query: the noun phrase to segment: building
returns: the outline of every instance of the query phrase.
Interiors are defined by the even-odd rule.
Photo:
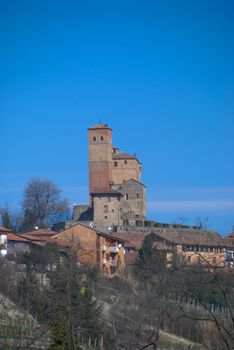
[[[206,265],[221,267],[224,267],[225,263],[225,254],[227,243],[221,238],[212,236],[212,232],[202,230],[201,232],[190,230],[182,229],[178,232],[170,229],[155,229],[148,232],[119,232],[115,234],[119,237],[126,240],[125,247],[125,259],[127,266],[135,263],[139,250],[145,237],[149,234],[154,234],[154,245],[164,256],[169,266],[171,261],[175,257],[179,258],[180,262],[189,266],[199,263]]]
[[[110,227],[114,227],[116,232],[118,227],[125,226],[143,226],[146,216],[146,186],[140,182],[141,177],[142,165],[135,154],[131,155],[123,152],[118,152],[118,148],[113,146],[112,141],[112,129],[106,124],[100,124],[89,128],[88,133],[89,174],[89,189],[90,201],[89,205],[78,205],[74,206],[73,215],[73,221],[94,221],[94,224],[104,228]]]
[[[81,263],[93,266],[97,266],[102,273],[109,276],[112,275],[119,275],[124,271],[125,261],[124,263],[125,253],[124,246],[125,240],[122,239],[112,234],[101,232],[91,227],[88,227],[79,223],[53,236],[53,240],[59,243],[61,240],[62,244],[66,243],[75,249],[77,253],[78,261]]]
[[[225,260],[225,265],[230,268],[234,268],[234,232],[232,232],[232,233],[224,237],[225,249],[224,248]]]

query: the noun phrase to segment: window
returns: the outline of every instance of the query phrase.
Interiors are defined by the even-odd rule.
[[[118,166],[118,162],[114,162],[114,167],[117,167]]]
[[[108,213],[108,205],[105,205],[104,208],[104,213]]]
[[[137,198],[138,200],[140,196],[139,197],[139,193],[136,194]]]
[[[102,142],[104,139],[104,137],[102,136],[100,138]]]
[[[112,211],[113,214],[115,212],[113,208]]]
[[[129,198],[128,194],[125,194],[125,200],[128,200]]]
[[[139,219],[141,217],[138,215],[136,215],[136,219]]]
[[[128,163],[128,161],[126,160],[124,162],[126,166]]]
[[[94,141],[96,141],[96,137],[94,135],[93,140]]]
[[[108,217],[106,216],[104,216],[104,219],[108,219]]]

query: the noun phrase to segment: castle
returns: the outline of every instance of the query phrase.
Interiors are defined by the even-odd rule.
[[[119,227],[134,226],[143,226],[146,219],[146,186],[140,182],[141,176],[142,166],[141,162],[137,159],[136,154],[131,155],[117,151],[120,150],[112,145],[112,129],[106,124],[98,124],[88,129],[88,143],[89,165],[89,189],[90,201],[89,205],[75,205],[73,209],[73,221],[89,221],[98,227],[107,228],[117,231]]]

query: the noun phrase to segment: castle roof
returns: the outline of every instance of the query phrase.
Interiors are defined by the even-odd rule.
[[[146,186],[141,182],[135,179],[132,178],[126,181],[122,184],[121,183],[121,187],[123,187],[128,183],[133,181],[139,184],[140,185],[145,187],[146,189]]]
[[[115,159],[136,159],[136,154],[130,155],[126,153],[122,152],[120,152],[113,155],[114,160]]]
[[[95,195],[108,194],[122,196],[122,194],[118,191],[111,189],[113,188],[107,187],[106,187],[96,190],[90,194],[93,196]]]
[[[109,125],[107,124],[99,124],[95,125],[91,127],[88,128],[88,130],[93,130],[102,129],[106,129],[113,130],[107,126]]]
[[[126,153],[122,152],[118,152],[118,153],[113,154],[113,159],[116,160],[122,160],[135,159],[140,165],[141,163],[137,158],[135,153],[132,155],[130,155]]]

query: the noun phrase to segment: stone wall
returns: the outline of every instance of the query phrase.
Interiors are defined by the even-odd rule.
[[[92,221],[93,219],[93,208],[88,205],[75,205],[73,208],[73,213],[72,220],[75,221]]]
[[[120,202],[119,197],[115,196],[107,195],[96,195],[93,197],[94,215],[94,223],[97,225],[102,225],[107,227],[110,226],[119,226],[120,222]]]
[[[119,186],[113,186],[113,189],[115,189],[122,193],[123,197],[121,197],[120,202],[120,226],[127,226],[125,225],[136,226],[136,221],[144,221],[146,217],[146,189],[144,185],[137,181],[133,180],[130,180]]]

